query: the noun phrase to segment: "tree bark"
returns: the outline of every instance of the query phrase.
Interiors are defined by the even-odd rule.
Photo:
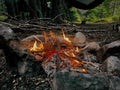
[[[52,0],[52,18],[55,18],[56,16],[55,22],[57,23],[61,23],[65,21],[63,20],[66,20],[68,18],[67,13],[69,15],[68,11],[69,13],[69,8],[67,2],[68,1],[62,0]],[[59,17],[56,17],[57,16]]]

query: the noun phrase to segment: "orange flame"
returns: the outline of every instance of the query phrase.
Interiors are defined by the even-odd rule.
[[[71,61],[72,66],[81,66],[82,64],[82,62],[79,62],[79,61],[75,59],[71,59],[70,61]]]
[[[31,47],[30,51],[39,51],[44,49],[43,43],[41,42],[38,48],[37,43],[37,41],[35,41],[32,48]]]
[[[87,72],[86,69],[85,70],[83,67],[82,72],[86,73]]]
[[[70,42],[69,38],[66,37],[64,32],[62,28],[63,37],[64,39],[65,40],[71,43],[71,40]]]
[[[54,35],[55,34],[51,31],[50,30],[49,34],[52,38]]]
[[[45,31],[43,32],[44,34],[45,44],[47,42],[48,38],[47,37],[47,33]]]
[[[71,53],[72,57],[76,57],[74,53]]]
[[[75,52],[79,53],[79,51],[80,51],[78,47],[76,47]]]
[[[76,57],[76,55],[72,52],[70,52],[64,51],[64,54],[69,57]]]

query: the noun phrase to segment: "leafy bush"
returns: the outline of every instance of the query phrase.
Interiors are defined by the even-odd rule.
[[[120,20],[120,16],[116,15],[114,15],[113,17],[112,15],[112,20],[115,21],[119,21]]]
[[[70,18],[71,20],[69,21],[74,22],[80,22],[81,21],[81,17],[80,16],[77,9],[73,7],[73,8],[70,9],[70,15],[71,13]]]

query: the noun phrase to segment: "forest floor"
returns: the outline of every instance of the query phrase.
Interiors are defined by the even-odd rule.
[[[112,30],[113,24],[87,24],[83,25],[79,24],[71,24],[67,23],[61,24],[55,24],[45,20],[46,21],[36,20],[33,20],[29,21],[21,21],[16,23],[15,21],[11,22],[10,21],[5,22],[1,22],[1,23],[6,25],[12,28],[15,33],[19,39],[22,39],[28,36],[38,34],[42,34],[43,32],[44,31],[49,32],[50,30],[56,33],[61,33],[61,29],[65,29],[64,30],[67,35],[73,35],[77,32],[81,32],[84,33],[88,40],[93,41],[102,42],[103,40],[103,43],[108,43],[116,40],[120,40],[120,31],[119,33],[116,31]],[[34,70],[32,70],[28,73],[23,74],[25,75],[19,75],[15,68],[12,68],[7,65],[4,53],[2,49],[0,49],[0,90],[51,90],[50,83],[48,78],[46,74],[40,65],[37,65],[41,63],[39,63],[33,62],[35,63],[30,62],[37,67],[34,68],[36,69]]]

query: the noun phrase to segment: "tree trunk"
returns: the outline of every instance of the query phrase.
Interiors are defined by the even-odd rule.
[[[44,18],[48,17],[53,18],[53,21],[57,22],[55,23],[60,23],[66,21],[68,20],[66,19],[68,19],[70,15],[68,14],[70,13],[68,5],[67,0],[5,0],[5,4],[7,8],[8,14],[13,17],[18,16],[20,16],[16,18],[26,19],[25,18],[29,19],[29,18],[33,19],[31,18]],[[48,7],[47,2],[51,2],[52,6],[51,4],[51,7]]]
[[[67,2],[68,1],[62,0],[52,0],[52,15],[51,13],[52,17],[53,19],[54,17],[54,21],[57,23],[61,23],[64,22],[65,19],[66,21],[69,16],[69,8]]]
[[[7,11],[10,16],[15,17],[16,16],[16,12],[14,11],[16,11],[15,8],[16,10],[15,3],[17,1],[13,0],[5,0],[5,4],[7,7]]]

